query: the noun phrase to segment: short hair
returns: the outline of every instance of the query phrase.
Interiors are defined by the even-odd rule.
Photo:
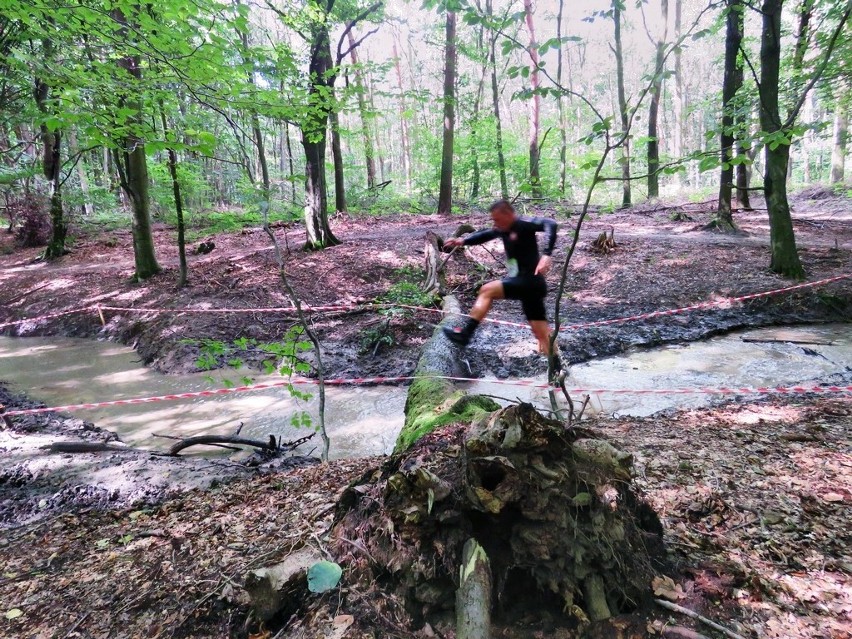
[[[501,199],[494,202],[489,208],[489,213],[500,210],[505,210],[514,213],[515,210],[511,202],[505,199]]]

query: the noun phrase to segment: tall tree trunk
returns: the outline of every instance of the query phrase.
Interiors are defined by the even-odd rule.
[[[659,109],[662,91],[665,56],[665,47],[667,38],[668,12],[669,0],[661,0],[661,14],[663,27],[662,34],[656,45],[656,52],[654,77],[650,94],[647,156],[648,172],[647,185],[649,198],[659,197],[659,178],[658,174],[659,168]]]
[[[682,57],[681,47],[679,45],[674,52],[674,78],[673,101],[673,120],[674,118],[672,153],[677,160],[684,156],[685,139],[685,126],[684,117],[686,96],[683,84]],[[676,42],[680,42],[682,35],[682,6],[683,0],[675,0],[675,13],[674,36]],[[678,172],[675,179],[679,185],[683,183],[683,172]]]
[[[94,208],[92,203],[84,153],[77,162],[77,170],[81,193],[83,201],[81,207],[85,218],[94,214]],[[69,151],[73,156],[80,152],[77,140],[76,129],[73,127],[69,127]]]
[[[483,96],[485,80],[488,73],[488,55],[484,48],[484,41],[485,31],[484,27],[480,27],[478,32],[477,47],[477,52],[484,59],[476,94],[470,128],[471,142],[471,151],[473,167],[473,181],[471,191],[471,198],[475,200],[479,197],[481,185],[481,171],[479,159],[478,140],[478,130],[480,126],[480,120],[481,104]]]
[[[721,166],[717,214],[713,224],[718,228],[726,231],[735,229],[731,204],[734,174],[734,112],[735,108],[734,99],[742,81],[742,74],[737,72],[739,50],[742,38],[743,10],[742,0],[727,0],[726,35],[722,99]]]
[[[559,155],[560,159],[559,180],[559,188],[561,196],[565,198],[566,188],[567,162],[567,124],[565,116],[564,97],[561,93],[557,98],[558,119],[560,132],[560,144]],[[557,58],[557,85],[562,88],[563,66],[562,22],[564,9],[564,0],[559,0],[557,19],[557,37],[558,41]]]
[[[380,182],[385,182],[385,162],[381,140],[382,138],[378,118],[374,118],[376,149],[376,158],[378,161]],[[374,96],[374,85],[372,72],[365,79],[367,86],[370,111],[377,114]]]
[[[289,172],[289,179],[291,190],[291,203],[295,205],[296,201],[296,191],[295,172],[292,147],[290,136],[289,124],[285,120],[284,125],[284,135],[287,153]]]
[[[182,288],[187,285],[188,277],[188,268],[186,256],[185,237],[185,224],[183,212],[183,203],[177,171],[177,155],[173,147],[168,145],[168,166],[172,182],[172,187],[177,219],[179,262],[180,266],[178,287]],[[165,110],[161,101],[160,106],[160,113],[164,140],[168,143],[169,139],[169,133]]]
[[[376,177],[373,142],[370,130],[370,120],[367,109],[364,83],[358,63],[354,36],[351,29],[348,34],[348,40],[350,48],[350,58],[354,68],[354,74],[359,113],[361,121],[362,137],[365,151],[365,155],[367,179],[367,189],[373,189],[376,185]]]
[[[335,210],[339,212],[345,212],[347,209],[345,193],[343,157],[341,145],[341,138],[339,128],[339,116],[336,105],[329,113],[329,122],[331,131],[332,143],[332,150],[334,177],[335,191]]]
[[[624,81],[624,70],[621,28],[622,11],[618,0],[614,0],[613,5],[614,31],[618,101],[622,128],[622,133],[625,137],[621,149],[622,185],[623,189],[622,206],[624,208],[631,206],[630,159],[630,143],[627,134],[629,127],[629,116]]]
[[[144,121],[142,100],[138,92],[131,88],[125,106],[133,111],[133,115],[129,118],[131,126],[124,140],[124,147],[121,158],[116,158],[117,167],[120,171],[120,181],[123,189],[131,203],[133,212],[132,231],[136,276],[137,280],[144,280],[160,272],[161,269],[156,259],[150,213],[149,180],[144,140],[137,135],[136,130],[144,126]],[[117,65],[129,75],[131,87],[140,87],[142,78],[140,55],[129,55],[118,58]],[[116,22],[122,25],[122,34],[127,35],[127,21],[121,9],[113,9],[113,15]]]
[[[456,44],[456,12],[447,11],[446,28],[444,85],[443,137],[442,158],[438,204],[438,214],[452,212],[453,147],[454,141],[455,109]]]
[[[506,171],[506,166],[503,145],[502,125],[500,111],[499,88],[496,69],[496,43],[497,33],[492,33],[490,37],[490,56],[491,78],[492,97],[496,131],[495,134],[495,144],[497,155],[498,170],[500,183],[501,195],[502,199],[508,200],[509,196]],[[493,14],[493,9],[492,0],[486,0],[486,9],[487,15],[491,18]]]
[[[789,144],[772,142],[765,146],[764,188],[770,223],[771,270],[790,278],[801,278],[805,274],[797,252],[787,193],[787,171],[789,159]],[[761,63],[760,78],[760,118],[762,131],[770,134],[781,130],[782,125],[779,107],[779,88],[781,45],[781,20],[783,0],[764,0],[762,7],[762,34],[760,56]]]
[[[66,253],[65,244],[67,233],[67,227],[64,215],[61,188],[61,134],[60,130],[51,131],[46,124],[41,123],[40,130],[43,149],[42,158],[43,175],[50,183],[50,202],[51,234],[45,254],[45,258],[54,259],[62,256]],[[44,116],[51,114],[55,109],[49,104],[50,96],[50,87],[38,77],[35,81],[34,95],[37,106]],[[53,61],[53,45],[51,40],[45,39],[42,44],[42,54],[45,61],[49,63]]]
[[[737,154],[739,161],[736,167],[736,177],[737,199],[740,209],[749,211],[752,210],[749,187],[750,186],[751,170],[753,157],[745,147],[742,140],[738,140],[737,145]]]
[[[412,187],[411,180],[412,174],[411,151],[407,111],[405,99],[405,93],[403,82],[400,57],[398,51],[396,38],[393,43],[393,53],[399,93],[398,104],[398,108],[400,121],[402,152],[402,160],[404,171],[406,189],[406,193],[410,193]]]
[[[529,45],[528,52],[530,59],[530,87],[533,94],[528,104],[529,108],[529,172],[532,198],[540,198],[542,194],[540,172],[540,157],[539,138],[541,97],[537,91],[539,87],[539,60],[538,47],[535,36],[532,0],[524,0],[524,7],[526,24],[529,35]]]
[[[332,107],[329,103],[329,93],[334,81],[328,26],[326,22],[327,16],[323,15],[322,19],[312,25],[311,32],[311,47],[309,67],[310,86],[309,91],[309,112],[302,123],[302,144],[305,152],[306,166],[305,222],[307,238],[306,247],[310,249],[320,249],[339,244],[339,240],[333,235],[328,222],[327,189],[325,163],[327,130],[330,112]],[[323,10],[316,0],[310,1],[318,10]]]
[[[847,83],[842,83],[836,100],[833,135],[833,142],[831,160],[831,174],[830,179],[832,184],[843,182],[845,177],[845,157],[847,152],[848,132],[848,117],[849,87]]]

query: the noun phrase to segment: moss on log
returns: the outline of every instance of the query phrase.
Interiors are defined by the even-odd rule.
[[[458,348],[447,340],[439,326],[424,347],[414,375],[417,379],[410,385],[405,408],[405,422],[396,442],[394,453],[405,451],[420,438],[441,426],[456,422],[468,423],[500,408],[493,400],[480,396],[470,396],[456,388],[452,381],[435,377],[452,377],[461,375],[458,362]],[[444,300],[445,322],[454,321],[454,317],[460,312],[459,304],[453,296],[446,296]]]

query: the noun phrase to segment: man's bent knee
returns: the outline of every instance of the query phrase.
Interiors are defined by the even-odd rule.
[[[485,284],[480,288],[478,294],[481,296],[487,297],[491,299],[499,299],[503,298],[503,286],[502,282],[498,280],[499,281],[492,281]]]

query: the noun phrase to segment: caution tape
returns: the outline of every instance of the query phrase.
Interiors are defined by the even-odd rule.
[[[592,327],[610,325],[679,314],[695,310],[705,309],[720,306],[728,306],[745,301],[782,294],[796,290],[820,286],[852,277],[852,273],[791,286],[779,289],[703,302],[689,306],[668,310],[651,312],[619,318],[564,326],[559,330],[577,330]]]
[[[89,403],[8,411],[2,414],[9,417],[50,412],[64,412],[114,406],[154,403],[246,392],[300,385],[320,385],[318,379],[298,378],[289,381],[273,382],[190,392]],[[819,394],[852,393],[852,386],[827,385],[820,386],[730,387],[716,387],[661,389],[621,389],[565,388],[567,394],[582,395],[614,394],[619,395],[641,394],[668,395],[697,394],[727,395],[766,394],[798,394],[815,393]],[[548,383],[531,380],[508,380],[489,378],[471,378],[447,376],[420,376],[419,379],[438,379],[462,382],[473,382],[544,389],[559,388]],[[412,376],[343,378],[324,380],[326,386],[354,386],[387,384],[412,381],[419,378]]]
[[[37,322],[77,313],[86,312],[94,309],[91,307],[82,307],[35,317],[2,323],[0,323],[0,329],[11,326],[32,322]]]
[[[631,322],[686,313],[691,311],[731,305],[745,301],[782,294],[792,291],[820,286],[852,277],[852,273],[772,290],[702,302],[693,305],[660,311],[655,311],[618,318],[566,325],[560,328],[561,331],[573,330]],[[70,314],[95,311],[99,313],[103,311],[142,313],[204,314],[221,313],[276,313],[293,314],[298,310],[295,306],[247,308],[237,307],[213,308],[195,308],[127,307],[107,305],[93,305],[0,324],[0,329],[10,326],[31,322],[37,322]],[[314,306],[307,304],[300,307],[303,312],[331,312],[364,310],[370,308],[397,308],[442,314],[449,314],[441,309],[402,304],[373,302],[371,303],[327,305]],[[527,324],[485,317],[484,321],[500,325],[527,329]],[[471,317],[467,314],[460,314],[464,317]]]

